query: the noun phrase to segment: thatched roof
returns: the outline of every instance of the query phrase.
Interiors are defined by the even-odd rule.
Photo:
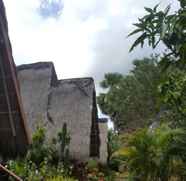
[[[23,64],[19,66],[17,66],[17,69],[18,71],[30,69],[42,69],[54,67],[54,66],[52,62],[38,62],[34,63],[28,64]]]
[[[76,87],[77,88],[84,92],[84,94],[88,94],[86,91],[87,87],[91,85],[94,85],[94,81],[92,77],[75,78],[65,79],[58,80],[54,66],[53,62],[48,62],[44,61],[46,62],[39,62],[28,64],[24,64],[17,66],[17,71],[19,72],[24,70],[25,71],[31,69],[35,70],[42,69],[51,69],[51,75],[53,78],[51,79],[52,83],[51,81],[52,86],[54,85],[72,84],[70,85],[74,84]],[[54,83],[55,80],[55,84]]]
[[[24,153],[28,144],[30,143],[29,133],[27,127],[26,121],[25,119],[20,96],[19,88],[16,75],[16,71],[14,61],[12,55],[11,45],[9,40],[7,23],[4,6],[2,0],[0,0],[0,81],[0,137],[0,154],[4,156],[14,156],[21,153]]]
[[[59,82],[60,86],[64,86],[64,91],[70,91],[68,92],[75,90],[73,89],[77,89],[80,90],[85,96],[89,96],[91,90],[91,94],[94,88],[94,82],[93,78],[89,77],[86,77],[82,78],[77,78],[65,79],[59,80]],[[68,89],[67,86],[66,87],[65,89],[65,85],[67,85],[68,85]]]
[[[18,72],[22,71],[31,70],[31,69],[35,70],[44,69],[42,70],[47,69],[51,69],[51,86],[57,86],[58,82],[59,83],[55,69],[53,62],[35,62],[37,63],[25,64],[24,64],[17,66],[17,70]]]
[[[32,64],[26,65],[22,65],[17,67],[23,101],[31,129],[34,131],[39,119],[46,125],[47,135],[50,138],[55,135],[63,125],[66,122],[71,135],[70,150],[71,157],[82,160],[85,160],[92,156],[98,157],[99,153],[99,131],[97,117],[96,95],[95,91],[95,87],[93,78],[89,77],[66,79],[58,80],[55,71],[53,64],[50,62],[40,62]]]

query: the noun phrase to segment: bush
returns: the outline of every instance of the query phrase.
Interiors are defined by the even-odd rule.
[[[145,128],[137,131],[129,136],[128,141],[125,147],[121,149],[114,153],[114,157],[119,158],[123,161],[126,171],[128,171],[132,181],[133,180],[137,179],[140,181],[150,181],[163,180],[167,181],[174,177],[184,180],[185,179],[184,174],[185,166],[184,162],[185,156],[185,150],[186,144],[182,150],[180,143],[183,144],[184,142],[182,138],[184,138],[184,131],[180,129],[171,129],[168,125],[162,124],[159,128],[151,129]]]
[[[26,158],[28,161],[32,161],[34,163],[38,166],[49,156],[49,147],[45,142],[46,134],[46,130],[42,127],[38,126],[37,129],[33,135],[32,140],[32,145],[30,147],[26,156]]]
[[[27,153],[25,158],[20,158],[16,160],[12,160],[8,161],[7,165],[9,169],[26,181],[37,181],[46,180],[46,179],[55,177],[56,178],[63,178],[63,176],[67,176],[71,175],[71,165],[69,157],[69,148],[68,148],[70,141],[70,137],[65,123],[62,129],[58,134],[58,139],[54,138],[50,144],[46,141],[45,130],[45,129],[39,126],[38,126],[36,131],[33,135],[32,140],[32,144],[29,149]],[[57,145],[58,145],[60,145],[61,150],[60,154],[57,147]]]
[[[99,165],[98,164],[97,160],[93,159],[90,159],[87,164],[87,169],[90,170],[97,169]]]
[[[94,159],[90,159],[87,164],[86,166],[88,175],[88,181],[113,181],[115,177],[114,177],[115,175],[113,171],[114,170],[112,170],[108,167],[104,165],[101,165],[98,161]]]

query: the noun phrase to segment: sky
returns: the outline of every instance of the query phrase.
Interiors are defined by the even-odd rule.
[[[55,65],[57,74],[60,79],[64,78],[83,77],[94,77],[98,93],[100,90],[98,84],[103,78],[105,73],[110,72],[117,72],[126,73],[132,68],[132,59],[148,56],[152,53],[152,49],[146,48],[142,49],[138,48],[133,53],[129,53],[129,49],[135,38],[127,38],[127,36],[134,28],[133,23],[137,22],[137,18],[144,14],[144,6],[148,7],[152,7],[159,3],[162,8],[171,3],[174,9],[179,6],[176,0],[100,0],[16,0],[4,0],[6,8],[9,27],[9,33],[13,49],[14,60],[17,65],[42,61],[53,61]]]
[[[81,77],[93,77],[95,81],[97,92],[100,92],[99,82],[104,79],[104,74],[110,72],[119,72],[125,74],[132,68],[132,61],[137,58],[142,58],[151,54],[152,50],[146,47],[144,49],[138,48],[133,52],[129,54],[129,48],[136,37],[131,38],[127,38],[127,36],[134,28],[133,23],[137,22],[138,17],[144,16],[144,6],[149,7],[154,7],[158,2],[163,9],[169,4],[172,4],[173,9],[177,9],[178,5],[177,0],[90,0],[4,0],[8,19],[10,40],[12,44],[14,60],[17,65],[37,62],[40,61],[53,61],[59,79]],[[161,51],[161,46],[157,51]]]

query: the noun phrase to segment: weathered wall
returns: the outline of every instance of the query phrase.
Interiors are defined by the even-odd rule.
[[[100,139],[100,161],[102,164],[106,164],[107,162],[108,153],[107,146],[107,142],[108,130],[107,119],[103,118],[104,119],[99,119],[99,127],[100,135],[99,133]]]

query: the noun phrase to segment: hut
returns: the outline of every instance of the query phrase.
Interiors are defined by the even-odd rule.
[[[70,144],[70,154],[72,158],[83,161],[87,161],[90,157],[94,157],[99,158],[100,154],[100,142],[98,121],[96,101],[96,96],[94,82],[93,78],[84,78],[66,79],[58,80],[56,74],[54,66],[52,62],[40,62],[32,64],[22,65],[17,67],[18,75],[23,103],[27,118],[29,122],[28,123],[33,133],[39,123],[45,126],[47,131],[47,138],[49,139],[55,136],[57,132],[61,129],[64,123],[66,123],[70,134],[71,139]]]
[[[4,5],[2,0],[0,0],[0,81],[0,138],[0,155],[3,157],[12,157],[18,154],[24,154],[28,145],[30,142],[29,132],[27,126],[23,109],[20,94],[19,87],[16,74],[16,70],[14,62],[12,55],[12,51],[10,42],[8,34],[8,28],[5,11]]]

